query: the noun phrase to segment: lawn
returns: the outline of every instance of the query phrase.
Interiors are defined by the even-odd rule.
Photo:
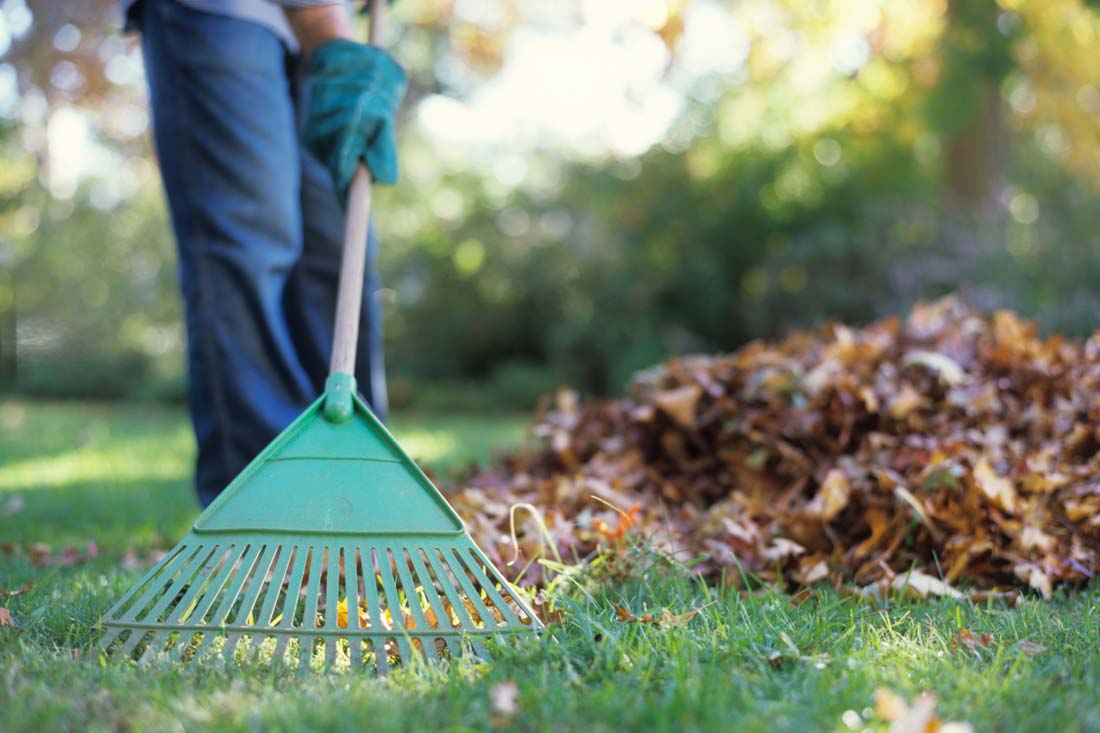
[[[0,551],[0,589],[38,580],[31,592],[1,600],[22,629],[0,628],[0,731],[73,730],[331,730],[792,731],[886,731],[889,725],[874,714],[876,688],[890,689],[908,700],[925,690],[935,693],[944,720],[969,721],[975,731],[1100,731],[1100,592],[1095,588],[1049,602],[1028,598],[1021,604],[893,600],[880,606],[824,592],[806,598],[705,587],[639,549],[637,569],[611,583],[597,570],[579,574],[554,593],[566,613],[564,623],[511,649],[500,649],[495,663],[400,670],[383,679],[343,674],[297,677],[258,668],[135,666],[103,660],[94,641],[96,619],[140,574],[150,552],[169,547],[185,532],[196,514],[188,482],[193,447],[185,417],[180,410],[140,405],[40,404],[11,402],[0,405]],[[399,415],[394,422],[398,439],[438,476],[522,439],[523,420],[513,416]],[[44,542],[54,558],[67,546],[83,560],[92,542],[97,556],[72,565],[36,566],[26,548]],[[616,606],[638,616],[668,608],[675,621],[661,625],[620,621]]]

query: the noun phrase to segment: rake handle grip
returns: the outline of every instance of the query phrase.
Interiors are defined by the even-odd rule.
[[[330,376],[338,373],[354,375],[363,293],[369,218],[371,209],[371,193],[372,177],[365,165],[360,164],[350,184],[347,203],[344,239],[336,306],[333,347],[330,365]],[[369,42],[376,46],[381,44],[387,0],[371,0]]]

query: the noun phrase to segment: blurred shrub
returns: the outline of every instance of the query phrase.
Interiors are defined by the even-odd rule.
[[[496,176],[497,160],[467,166],[464,158],[402,125],[403,183],[377,193],[386,297],[387,356],[393,405],[438,409],[527,408],[535,396],[565,381],[593,394],[620,391],[631,373],[673,354],[730,350],[747,340],[832,318],[858,322],[905,308],[914,299],[960,289],[980,307],[1012,307],[1039,319],[1044,328],[1081,336],[1095,328],[1100,305],[1100,233],[1097,229],[1097,55],[1100,15],[1074,0],[928,3],[909,1],[866,5],[827,1],[811,14],[796,4],[776,2],[770,24],[756,25],[737,71],[701,77],[683,92],[684,109],[664,142],[638,158],[571,163],[553,149],[525,150],[518,174]],[[123,124],[114,138],[97,128],[111,155],[102,176],[51,189],[42,121],[0,120],[0,267],[0,346],[10,339],[12,308],[20,355],[17,380],[3,386],[32,394],[179,399],[183,389],[183,335],[171,239],[145,137]],[[17,48],[26,66],[18,79],[27,109],[88,105],[93,122],[112,110],[139,119],[140,74],[123,74],[129,81],[101,79],[104,68],[126,71],[138,58],[98,25],[71,53],[54,37],[63,24],[103,25],[105,15],[89,5],[82,20],[43,10]],[[400,48],[413,77],[413,98],[431,93],[471,96],[493,66],[466,68],[443,2],[404,29]],[[88,72],[80,94],[55,87],[51,74],[61,56]],[[680,22],[671,3],[665,30],[674,75]],[[729,4],[743,21],[757,12],[751,4]],[[111,181],[132,183],[126,198],[112,195]],[[836,56],[837,38],[855,55]]]

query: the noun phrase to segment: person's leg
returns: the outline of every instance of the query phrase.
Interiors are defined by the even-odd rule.
[[[333,328],[340,261],[343,247],[344,208],[339,201],[328,170],[306,150],[301,148],[301,203],[303,234],[303,254],[288,283],[286,303],[286,317],[299,355],[319,393],[327,376],[332,346]],[[366,269],[355,375],[359,389],[375,414],[382,420],[386,420],[388,409],[382,343],[380,280],[376,267],[378,240],[372,225],[368,240]],[[303,113],[309,90],[300,86],[299,107]]]
[[[295,113],[288,85],[285,47],[271,31],[249,22],[196,11],[173,0],[144,0],[140,19],[156,146],[178,246],[188,339],[189,400],[198,446],[196,485],[201,503],[208,504],[249,461],[317,395],[298,357],[284,318],[283,305],[287,281],[301,254],[300,167]]]

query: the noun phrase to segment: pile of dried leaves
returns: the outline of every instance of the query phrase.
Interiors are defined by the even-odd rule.
[[[916,306],[906,319],[889,318],[859,330],[836,324],[792,335],[778,343],[754,342],[729,355],[676,359],[636,377],[625,399],[579,404],[574,393],[562,391],[533,427],[539,445],[509,456],[467,478],[451,498],[477,540],[496,562],[507,563],[517,550],[510,536],[510,510],[519,503],[532,505],[547,524],[544,533],[533,511],[517,511],[518,551],[524,561],[549,553],[542,538],[548,533],[562,557],[582,556],[635,532],[686,558],[706,557],[695,569],[712,577],[741,578],[739,568],[768,582],[796,586],[828,581],[838,586],[889,587],[910,576],[937,583],[953,595],[956,582],[983,589],[1028,586],[1048,598],[1054,585],[1084,582],[1100,569],[1100,333],[1083,343],[1056,336],[1040,340],[1034,325],[1007,311],[988,317],[951,298]],[[540,569],[533,567],[524,582],[540,582]]]

